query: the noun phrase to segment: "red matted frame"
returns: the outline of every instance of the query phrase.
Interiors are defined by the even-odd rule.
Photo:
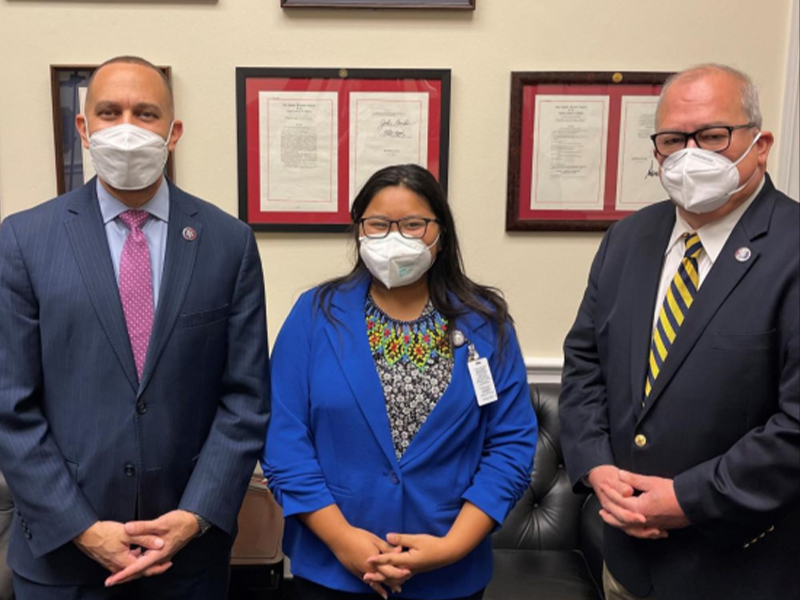
[[[616,210],[617,172],[619,157],[621,96],[657,96],[670,73],[647,72],[515,72],[512,74],[506,231],[601,231],[632,212]],[[603,210],[540,210],[529,208],[532,187],[533,139],[535,100],[538,94],[551,95],[607,95],[609,99],[608,132],[606,143],[606,162]]]
[[[423,165],[431,171],[446,191],[447,185],[449,137],[450,93],[450,70],[442,69],[419,70],[415,69],[349,69],[277,68],[239,67],[237,71],[238,176],[239,198],[239,218],[258,231],[301,232],[346,232],[351,224],[349,206],[350,150],[350,136],[349,93],[354,92],[429,92],[427,165]],[[337,92],[339,100],[338,123],[338,208],[336,212],[266,212],[261,210],[260,133],[258,93],[262,91],[310,91]]]

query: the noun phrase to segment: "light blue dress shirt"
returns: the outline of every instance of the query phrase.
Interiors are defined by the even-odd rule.
[[[147,239],[150,257],[153,291],[154,311],[158,304],[166,250],[169,210],[169,188],[164,178],[153,198],[140,208],[148,212],[152,215],[141,229]],[[127,227],[118,217],[130,208],[109,193],[98,179],[96,183],[99,203],[117,283],[119,284],[119,272],[122,250],[129,231]]]

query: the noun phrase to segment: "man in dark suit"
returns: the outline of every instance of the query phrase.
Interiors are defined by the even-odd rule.
[[[762,129],[756,89],[744,73],[720,65],[703,65],[675,75],[665,84],[657,111],[654,144],[663,183],[671,200],[644,209],[609,228],[592,266],[588,286],[574,326],[566,339],[561,410],[562,438],[570,476],[576,487],[591,486],[600,498],[605,529],[605,586],[608,599],[706,600],[799,598],[800,594],[800,232],[800,206],[775,189],[765,169],[774,136]]]
[[[9,556],[18,598],[225,598],[230,550],[236,531],[237,514],[263,441],[268,419],[267,349],[263,277],[255,239],[248,226],[176,187],[162,176],[166,156],[182,135],[182,122],[175,120],[171,89],[160,71],[141,58],[121,57],[101,65],[90,82],[85,114],[77,117],[77,126],[99,176],[86,186],[5,220],[0,231],[0,464],[17,504]]]

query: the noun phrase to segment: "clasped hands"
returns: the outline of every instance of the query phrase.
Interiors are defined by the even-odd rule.
[[[112,521],[98,521],[74,539],[75,544],[87,555],[113,574],[104,581],[107,587],[132,581],[143,576],[147,577],[162,574],[172,566],[172,557],[199,533],[199,527],[194,514],[181,510],[174,510],[154,520],[129,522],[124,524]]]
[[[413,535],[390,533],[385,541],[368,531],[353,527],[349,535],[343,537],[333,550],[337,558],[348,570],[367,584],[374,591],[384,599],[388,598],[388,592],[400,593],[402,585],[416,573],[432,570],[453,562],[447,538],[428,535]]]
[[[672,479],[641,475],[621,470],[611,465],[604,465],[595,468],[588,474],[588,482],[595,491],[602,506],[600,514],[606,524],[622,530],[629,535],[643,539],[662,539],[668,537],[670,529],[687,527],[690,523],[677,500]],[[636,490],[641,494],[635,495]]]

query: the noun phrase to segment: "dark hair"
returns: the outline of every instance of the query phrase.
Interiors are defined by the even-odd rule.
[[[319,308],[331,322],[337,322],[331,313],[331,297],[335,290],[356,282],[369,275],[368,269],[358,253],[359,221],[374,197],[382,190],[389,187],[404,187],[424,199],[438,220],[440,228],[439,251],[427,275],[430,295],[433,306],[447,319],[451,321],[470,312],[477,313],[496,326],[498,333],[498,346],[502,351],[506,338],[506,323],[514,323],[509,314],[507,304],[499,290],[473,282],[465,274],[453,217],[443,189],[431,173],[420,166],[410,164],[385,167],[372,175],[355,198],[351,210],[351,232],[356,242],[356,258],[354,267],[348,274],[324,282],[314,295]]]
[[[135,56],[119,56],[107,60],[94,70],[88,82],[86,104],[89,105],[89,96],[91,95],[92,85],[98,72],[105,67],[112,64],[132,64],[148,68],[158,73],[168,92],[169,110],[174,112],[174,97],[171,83],[162,69],[143,58]]]

